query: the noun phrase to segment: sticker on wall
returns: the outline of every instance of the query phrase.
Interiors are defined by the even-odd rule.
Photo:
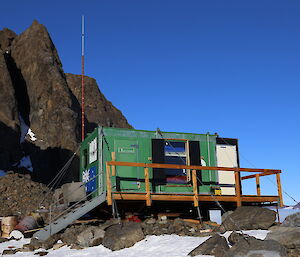
[[[90,164],[97,160],[97,138],[93,139],[89,144],[89,162]]]
[[[135,153],[135,148],[133,147],[119,147],[118,150],[119,153]]]
[[[91,168],[84,171],[83,172],[82,179],[83,183],[86,183],[85,188],[87,193],[88,193],[92,192],[96,190],[96,166],[92,167]]]

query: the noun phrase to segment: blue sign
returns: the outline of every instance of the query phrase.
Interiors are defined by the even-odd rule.
[[[90,193],[96,190],[96,172],[96,166],[94,166],[89,169],[84,171],[84,175],[83,182],[87,183],[86,184],[85,186],[87,194],[88,193]]]

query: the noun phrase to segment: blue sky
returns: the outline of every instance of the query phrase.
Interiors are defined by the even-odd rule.
[[[241,167],[274,168],[283,170],[282,179],[284,189],[300,202],[298,158],[300,140],[298,134],[300,122],[299,114],[300,52],[300,1],[254,0],[250,1],[184,0],[140,0],[36,1],[8,1],[1,3],[0,29],[8,27],[18,33],[24,30],[36,19],[47,27],[62,60],[65,72],[80,74],[81,34],[81,14],[86,16],[86,74],[97,79],[100,89],[110,101],[121,110],[135,128],[153,130],[158,127],[162,130],[186,132],[213,133],[217,132],[220,136],[238,138],[241,156]],[[274,185],[267,179],[262,179],[262,194],[270,194],[276,192]],[[254,181],[245,185],[246,192],[255,193]],[[293,204],[292,199],[285,197],[285,204]]]

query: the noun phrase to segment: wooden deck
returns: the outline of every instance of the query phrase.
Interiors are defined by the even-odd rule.
[[[106,163],[107,200],[108,205],[112,205],[112,199],[121,200],[145,200],[147,206],[151,206],[152,201],[192,201],[195,207],[199,207],[199,202],[229,202],[236,203],[237,206],[242,206],[243,203],[276,203],[283,207],[282,191],[280,177],[281,170],[243,168],[215,167],[188,165],[160,164],[154,163],[139,163],[123,162],[111,161]],[[157,193],[151,192],[149,174],[149,168],[160,168],[183,169],[187,169],[192,171],[192,182],[193,192],[189,193]],[[207,195],[198,193],[197,178],[197,172],[203,170],[210,170],[235,171],[235,189],[236,195]],[[145,192],[126,192],[112,191],[111,176],[116,176],[116,166],[142,167],[144,168],[145,188]],[[261,195],[260,176],[276,175],[278,195]],[[250,179],[255,177],[256,181],[256,187],[257,195],[243,195],[241,188],[241,180]],[[240,176],[240,172],[250,172],[255,174],[242,177]]]
[[[194,194],[182,194],[160,193],[151,193],[150,196],[151,200],[156,201],[194,201]],[[198,194],[198,200],[201,202],[212,202],[216,201],[223,202],[229,202],[236,203],[237,201],[237,196],[221,195],[212,195],[214,196],[208,195]],[[241,202],[243,203],[252,202],[250,203],[276,202],[276,204],[279,200],[278,196],[263,196],[249,195],[241,196]],[[147,197],[147,193],[139,193],[117,192],[112,192],[112,197],[117,200],[145,200]]]

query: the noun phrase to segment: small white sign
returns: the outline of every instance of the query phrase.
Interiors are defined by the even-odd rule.
[[[93,139],[89,144],[89,162],[90,164],[97,160],[97,138]]]

